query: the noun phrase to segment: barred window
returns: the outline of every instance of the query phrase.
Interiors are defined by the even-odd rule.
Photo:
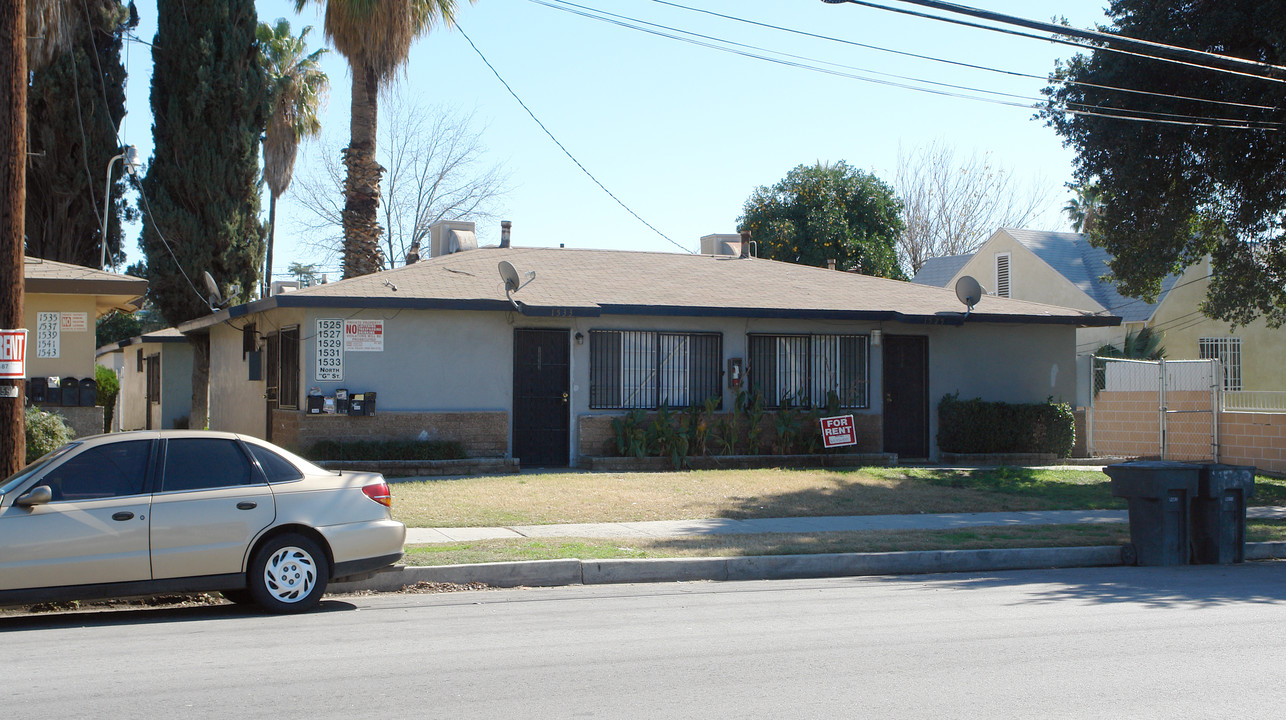
[[[654,409],[663,402],[672,407],[682,407],[702,403],[710,397],[720,397],[721,335],[715,334],[644,331],[590,330],[590,407],[597,409],[635,408]]]
[[[1238,391],[1242,390],[1241,367],[1241,339],[1236,337],[1221,337],[1217,338],[1199,338],[1199,359],[1218,359],[1221,363],[1224,373],[1224,391]]]
[[[825,407],[828,403],[828,394],[835,393],[842,408],[869,408],[868,387],[869,372],[868,335],[749,335],[748,339],[749,351],[748,375],[750,392],[761,394],[766,407],[798,406],[803,407]]]

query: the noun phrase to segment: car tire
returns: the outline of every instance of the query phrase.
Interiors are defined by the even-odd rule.
[[[305,612],[316,607],[325,591],[329,578],[329,571],[326,555],[314,541],[300,534],[290,533],[271,538],[255,553],[247,574],[248,589],[254,601],[269,613],[286,614]]]

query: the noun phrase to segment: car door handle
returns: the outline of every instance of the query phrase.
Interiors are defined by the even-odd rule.
[[[112,519],[118,521],[126,521],[131,519],[134,517],[134,513],[127,511],[121,511],[113,514]]]
[[[258,506],[256,502],[248,501],[244,501],[237,503],[236,508],[242,510],[249,510],[254,509]]]

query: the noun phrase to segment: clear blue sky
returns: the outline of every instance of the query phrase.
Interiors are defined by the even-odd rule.
[[[559,11],[528,0],[481,0],[459,8],[459,25],[525,103],[582,164],[631,209],[674,241],[676,246],[631,216],[578,169],[513,99],[458,31],[438,28],[414,45],[406,71],[398,80],[426,103],[448,103],[476,113],[491,162],[500,162],[513,178],[501,214],[514,222],[513,244],[660,251],[697,250],[701,235],[734,232],[743,205],[756,186],[773,184],[799,163],[844,160],[891,183],[899,154],[939,139],[963,154],[986,153],[1025,183],[1042,183],[1056,195],[1042,227],[1066,229],[1059,211],[1067,196],[1062,186],[1070,179],[1072,155],[1031,110],[932,94],[799,69],[691,45]],[[913,53],[1044,77],[1073,48],[850,5],[830,5],[814,0],[678,0],[680,4],[762,23]],[[752,26],[668,6],[654,0],[576,0],[583,5],[649,22],[828,63],[843,73],[880,72],[1038,99],[1042,81],[956,67]],[[136,145],[144,162],[150,159],[150,48],[131,42],[124,142]],[[1105,21],[1101,0],[975,0],[974,6],[1043,21],[1060,15],[1083,29]],[[335,148],[347,144],[350,78],[344,58],[332,51],[323,64],[333,86],[323,117],[323,132]],[[299,207],[288,194],[279,201],[275,273],[292,261],[321,262],[321,256],[296,242]],[[297,16],[292,1],[259,0],[260,21],[288,18],[296,32],[311,23],[316,44],[323,44],[322,19],[313,7]],[[141,1],[139,37],[150,42],[155,33],[155,4]],[[320,143],[303,145],[295,176],[313,171]],[[479,227],[481,243],[497,242],[499,227]],[[339,269],[332,260],[326,269],[336,278]]]

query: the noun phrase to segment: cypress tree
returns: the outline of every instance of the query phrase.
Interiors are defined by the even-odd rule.
[[[142,186],[143,248],[147,261],[150,297],[170,325],[174,325],[211,313],[201,273],[210,272],[225,298],[243,302],[257,285],[265,248],[264,228],[259,220],[259,144],[265,124],[267,102],[256,37],[257,17],[253,0],[158,0],[158,30],[153,43],[153,74],[151,98],[154,151]],[[190,428],[205,427],[208,413],[209,335],[190,337],[194,352]]]
[[[153,43],[153,75],[151,97],[154,151],[143,186],[143,249],[146,254],[150,296],[169,323],[178,324],[209,313],[201,272],[209,271],[225,295],[243,301],[257,284],[265,247],[264,229],[259,219],[259,145],[266,118],[266,98],[256,39],[257,17],[253,0],[158,0],[158,30]]]
[[[120,152],[116,132],[125,113],[124,83],[126,74],[120,57],[124,32],[138,24],[132,7],[113,2],[85,5],[93,22],[81,26],[70,52],[56,55],[50,64],[35,71],[28,91],[29,161],[27,165],[26,255],[97,268],[101,254],[103,195],[109,161]],[[121,258],[121,213],[132,214],[121,198],[125,190],[123,162],[112,163],[111,199],[108,205],[108,258]]]

